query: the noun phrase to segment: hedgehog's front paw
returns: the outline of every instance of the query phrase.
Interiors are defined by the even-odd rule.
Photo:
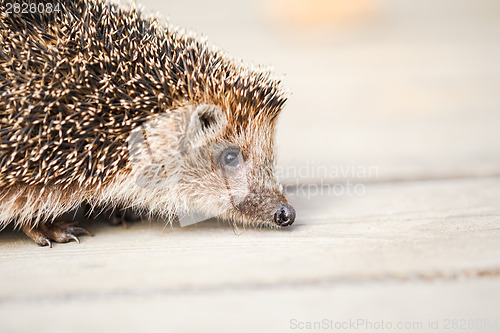
[[[93,236],[88,230],[76,226],[76,223],[72,222],[68,222],[56,221],[57,222],[41,224],[33,228],[29,226],[23,226],[22,229],[25,233],[28,236],[41,246],[47,246],[52,247],[52,241],[60,243],[66,243],[72,240],[74,240],[79,243],[78,235],[87,234],[85,235]]]

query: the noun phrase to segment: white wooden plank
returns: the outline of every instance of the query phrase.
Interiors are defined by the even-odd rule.
[[[362,283],[326,285],[321,283],[309,286],[288,286],[268,288],[260,288],[201,290],[139,293],[135,294],[118,293],[101,297],[85,297],[39,301],[17,302],[0,304],[0,326],[4,332],[62,332],[85,333],[90,331],[135,332],[256,332],[290,332],[331,331],[355,332],[359,331],[430,332],[498,333],[498,309],[500,305],[500,286],[498,278],[481,280],[437,281],[430,283]],[[316,330],[298,329],[298,323],[324,321],[333,321],[334,325],[348,325],[346,329],[330,329]],[[386,325],[391,324],[392,329],[366,329],[370,323],[374,325],[383,321]],[[463,325],[463,321],[472,328],[452,329],[452,319]],[[492,323],[497,320],[497,328],[483,329],[486,322]],[[399,323],[407,325],[408,329],[396,329]],[[350,323],[360,324],[364,325],[354,326]]]

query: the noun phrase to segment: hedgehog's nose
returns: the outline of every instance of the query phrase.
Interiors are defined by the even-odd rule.
[[[275,223],[281,226],[287,226],[291,225],[294,221],[295,219],[296,213],[293,207],[287,204],[285,205],[281,205],[281,206],[276,212],[274,216]]]

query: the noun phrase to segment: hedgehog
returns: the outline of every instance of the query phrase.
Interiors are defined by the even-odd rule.
[[[14,13],[8,2],[0,1],[0,230],[9,225],[22,231],[41,246],[80,240],[78,236],[91,233],[74,222],[62,219],[62,215],[84,205],[114,209],[121,207],[169,221],[179,220],[187,224],[210,218],[225,220],[236,226],[279,228],[291,225],[295,219],[295,210],[288,202],[275,175],[275,132],[277,119],[287,99],[287,94],[270,70],[251,66],[233,59],[193,34],[181,31],[144,14],[134,6],[125,7],[102,0],[60,0],[49,7],[50,2],[33,2],[35,10]]]

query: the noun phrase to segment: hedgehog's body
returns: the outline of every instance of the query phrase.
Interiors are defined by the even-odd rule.
[[[85,202],[95,205],[115,207],[121,205],[169,217],[194,209],[210,216],[219,216],[249,224],[291,224],[294,215],[272,173],[273,154],[273,136],[276,118],[285,100],[278,88],[278,83],[265,72],[250,70],[236,64],[203,43],[160,26],[155,20],[141,18],[138,12],[95,0],[60,1],[60,12],[27,14],[7,13],[4,2],[0,5],[0,228],[14,222],[42,244],[53,240],[67,241],[69,236],[50,236],[50,221]],[[163,186],[150,187],[138,185],[137,178],[146,168],[144,154],[131,155],[131,139],[135,133],[146,133],[142,151],[160,151],[162,175],[167,181]],[[234,152],[224,155],[242,162],[231,169],[229,164],[219,168],[216,156],[227,150],[229,146]],[[154,152],[148,163],[159,163]],[[194,118],[201,126],[191,126]],[[145,132],[155,129],[155,136]],[[228,176],[234,184],[228,187]],[[171,175],[179,176],[172,182]],[[277,215],[268,213],[274,209]]]

